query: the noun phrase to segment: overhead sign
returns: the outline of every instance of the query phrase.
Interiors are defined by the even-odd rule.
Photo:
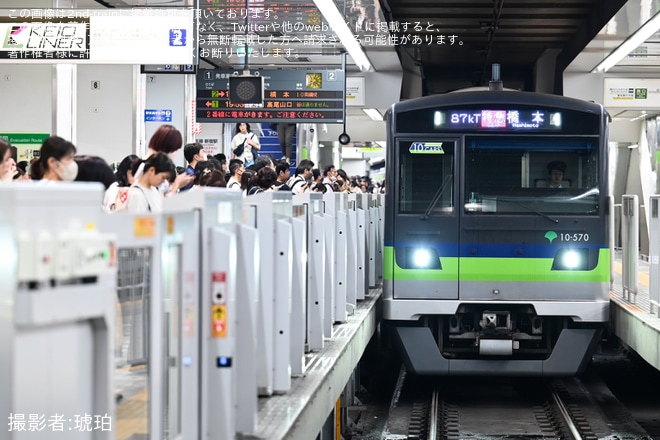
[[[617,107],[630,108],[642,108],[646,110],[651,110],[660,108],[660,79],[620,78],[613,78],[609,77],[604,79],[604,99],[603,103],[606,108],[613,108]]]
[[[229,77],[240,76],[240,72],[231,70],[200,70],[197,75],[196,122],[232,122],[245,121],[268,122],[313,122],[340,123],[344,121],[344,72],[340,70],[259,70],[250,72],[251,75],[258,75],[264,77],[264,98],[263,105],[247,104],[236,104],[229,101]]]
[[[346,102],[347,106],[357,106],[361,107],[365,106],[365,77],[346,77]]]
[[[65,19],[48,23],[42,22],[28,22],[0,23],[0,36],[2,36],[0,58],[9,59],[13,56],[25,56],[42,52],[46,54],[52,54],[64,59],[89,59],[90,38],[89,33],[89,19],[72,20]]]
[[[44,140],[48,138],[51,135],[47,133],[0,133],[0,138],[6,139],[11,145],[17,149],[17,161],[29,161],[39,156],[41,146]]]
[[[149,109],[145,109],[145,122],[172,122],[172,110],[163,110]]]
[[[195,74],[197,70],[197,66],[192,64],[182,65],[184,64],[171,64],[153,65],[141,65],[141,73],[146,74],[152,74],[156,73],[161,74]]]
[[[195,64],[197,57],[197,46],[194,8],[155,9],[135,8],[131,9],[77,9],[73,10],[57,9],[33,9],[9,10],[8,16],[0,10],[0,62],[53,63],[75,63],[156,64],[171,63],[183,65]]]

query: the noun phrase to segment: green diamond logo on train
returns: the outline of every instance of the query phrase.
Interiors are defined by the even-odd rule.
[[[549,240],[550,243],[552,243],[558,236],[556,232],[554,231],[547,231],[545,235],[545,238]]]

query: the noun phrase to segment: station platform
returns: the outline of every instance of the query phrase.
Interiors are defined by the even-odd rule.
[[[359,301],[354,313],[349,316],[346,322],[333,326],[332,338],[327,339],[323,349],[306,354],[306,369],[304,374],[292,378],[291,391],[285,394],[259,398],[259,407],[257,428],[253,434],[238,434],[237,439],[254,440],[258,439],[271,440],[309,440],[311,433],[321,432],[323,427],[350,378],[376,329],[382,315],[380,304],[382,286],[370,289],[363,301]],[[117,407],[117,439],[135,440],[148,438],[147,387],[146,369],[142,367],[132,368],[125,367],[118,377],[117,386],[122,392],[122,398]]]
[[[317,352],[309,353],[306,360],[307,366],[305,373],[301,376],[292,378],[291,391],[286,394],[259,398],[258,428],[253,435],[243,436],[239,435],[239,439],[290,440],[309,440],[311,433],[321,432],[324,425],[350,378],[376,329],[382,315],[380,304],[382,287],[371,288],[365,300],[359,302],[355,312],[348,318],[347,322],[334,326],[332,338],[327,341],[323,349]]]
[[[613,269],[614,279],[611,288],[610,329],[620,340],[632,349],[654,368],[660,370],[660,313],[657,306],[652,306],[649,293],[650,287],[649,263],[643,259],[639,260],[637,290],[636,294],[628,292],[623,286],[623,267],[620,255],[616,255]]]

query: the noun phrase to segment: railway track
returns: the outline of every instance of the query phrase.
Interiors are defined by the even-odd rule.
[[[543,380],[520,378],[434,378],[409,376],[402,367],[392,399],[388,418],[381,440],[429,440],[554,439],[587,440],[607,439],[612,440],[639,440],[652,438],[629,416],[627,411],[597,378],[588,378],[584,381],[578,378]]]

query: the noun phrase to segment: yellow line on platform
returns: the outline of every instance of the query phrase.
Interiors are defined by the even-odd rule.
[[[650,284],[649,276],[648,272],[644,271],[639,273],[639,280],[640,284],[641,284],[648,288]],[[614,265],[614,271],[620,275],[622,275],[623,269],[622,271],[622,266],[621,262],[615,260]]]
[[[145,388],[130,398],[117,404],[116,429],[116,433],[115,440],[127,440],[136,434],[148,434],[148,419],[147,415],[148,403],[148,397],[147,388]]]

